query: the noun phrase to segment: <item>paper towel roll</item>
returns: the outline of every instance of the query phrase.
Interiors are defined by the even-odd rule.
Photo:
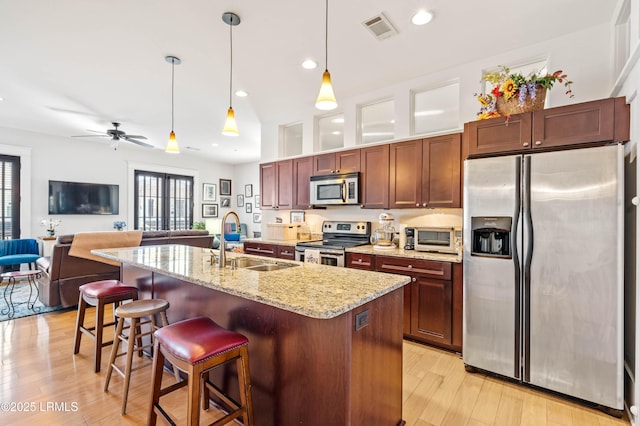
[[[304,259],[305,263],[321,264],[320,263],[320,250],[316,249],[305,249],[304,254]]]
[[[408,226],[405,224],[399,224],[399,241],[398,246],[400,249],[404,249],[404,247],[406,244],[406,237],[405,228]]]

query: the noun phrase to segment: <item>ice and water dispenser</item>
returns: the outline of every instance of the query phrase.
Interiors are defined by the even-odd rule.
[[[511,233],[512,217],[471,217],[472,232],[472,240],[471,255],[488,257],[511,258]]]

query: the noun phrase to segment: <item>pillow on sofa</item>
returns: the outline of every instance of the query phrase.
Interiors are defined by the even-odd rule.
[[[225,241],[240,241],[241,234],[235,233],[224,233]]]

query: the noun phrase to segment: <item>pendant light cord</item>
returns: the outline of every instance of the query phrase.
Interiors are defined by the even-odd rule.
[[[175,59],[171,59],[172,65],[172,74],[171,80],[172,78],[171,89],[171,129],[173,133],[174,127],[174,77]]]
[[[232,85],[233,63],[233,40],[232,35],[233,19],[233,15],[232,17],[231,15],[229,24],[230,32],[230,74],[229,95],[229,99],[230,109],[232,105]]]
[[[326,0],[325,9],[325,71],[328,71],[328,0]]]

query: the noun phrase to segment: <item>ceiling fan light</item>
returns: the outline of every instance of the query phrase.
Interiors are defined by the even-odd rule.
[[[322,110],[331,110],[337,108],[337,103],[333,89],[330,74],[328,70],[325,70],[323,74],[321,86],[320,91],[315,104],[316,108]]]
[[[225,124],[223,129],[222,134],[228,136],[238,136],[239,133],[233,109],[232,107],[229,107]]]
[[[179,154],[180,150],[176,139],[176,136],[173,130],[172,130],[169,136],[168,142],[166,146],[165,151],[167,153],[175,154]]]

